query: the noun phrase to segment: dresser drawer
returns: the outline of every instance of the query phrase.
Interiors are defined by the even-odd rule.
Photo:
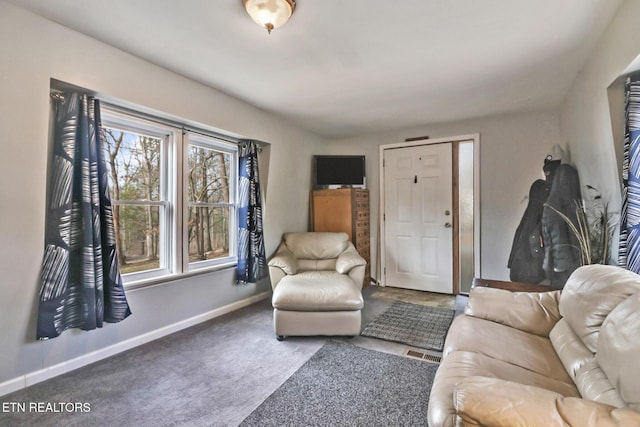
[[[369,227],[369,223],[368,219],[358,219],[357,221],[356,219],[355,225],[356,231],[362,229],[368,229]]]
[[[357,191],[356,189],[355,194],[355,200],[358,201],[366,200],[367,202],[369,199],[369,195],[368,191]]]
[[[359,220],[369,220],[369,214],[368,210],[364,211],[357,211],[356,214],[356,219]]]
[[[356,240],[365,239],[369,239],[369,230],[367,229],[362,229],[360,230],[356,230],[355,234],[356,238]]]

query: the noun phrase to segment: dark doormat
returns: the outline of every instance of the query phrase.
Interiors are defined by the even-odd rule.
[[[396,301],[384,312],[377,317],[364,328],[361,335],[405,344],[415,347],[431,350],[442,351],[447,333],[455,314],[454,310],[443,308],[433,307]]]

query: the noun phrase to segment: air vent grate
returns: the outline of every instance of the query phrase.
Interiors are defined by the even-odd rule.
[[[427,353],[412,349],[408,349],[405,355],[410,357],[419,359],[434,363],[441,363],[442,356],[438,354]]]

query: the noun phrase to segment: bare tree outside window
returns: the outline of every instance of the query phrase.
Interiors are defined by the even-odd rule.
[[[190,262],[227,257],[229,253],[229,223],[231,212],[229,187],[229,175],[231,155],[212,148],[191,144],[188,149],[187,155],[188,169],[188,249]]]
[[[237,145],[214,135],[191,131],[157,120],[132,116],[120,111],[107,111],[103,116],[104,159],[107,165],[117,252],[125,282],[141,285],[151,280],[230,265],[236,261],[236,215]]]
[[[105,156],[110,178],[109,186],[112,201],[116,241],[122,274],[159,268],[161,264],[159,249],[161,196],[160,191],[161,170],[160,166],[162,139],[111,128],[103,128],[105,145]]]

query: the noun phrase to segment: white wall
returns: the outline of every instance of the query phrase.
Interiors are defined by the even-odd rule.
[[[202,124],[271,143],[266,207],[264,214],[268,254],[274,251],[284,230],[306,230],[311,158],[321,140],[313,135],[290,126],[287,122],[254,107],[29,13],[0,0],[0,121],[2,152],[0,159],[0,199],[3,205],[0,215],[0,365],[0,393],[20,383],[21,376],[122,342],[269,290],[268,280],[258,285],[235,286],[233,271],[211,273],[129,292],[128,297],[134,315],[119,324],[108,324],[103,329],[88,332],[68,331],[58,338],[42,342],[35,341],[38,280],[44,244],[45,203],[49,113],[49,95],[50,78],[58,79],[154,110]]]
[[[556,111],[546,111],[496,116],[427,126],[382,134],[369,135],[331,141],[325,150],[331,154],[365,154],[367,181],[371,199],[372,275],[377,278],[379,274],[377,269],[379,205],[379,145],[403,142],[407,138],[423,136],[434,138],[480,133],[481,263],[481,273],[483,277],[497,279],[509,279],[507,263],[514,234],[526,206],[526,197],[534,180],[542,177],[543,160],[550,151],[554,144],[563,142],[560,136],[559,116]]]
[[[609,91],[607,90],[640,54],[640,38],[637,30],[640,17],[640,2],[636,0],[625,0],[582,70],[575,80],[561,109],[561,130],[564,138],[570,142],[572,151],[572,158],[579,170],[582,183],[597,187],[608,200],[612,211],[619,214],[621,203],[621,173],[620,168],[623,142],[624,110],[623,106],[624,98],[620,79]],[[614,256],[617,251],[614,244]]]

